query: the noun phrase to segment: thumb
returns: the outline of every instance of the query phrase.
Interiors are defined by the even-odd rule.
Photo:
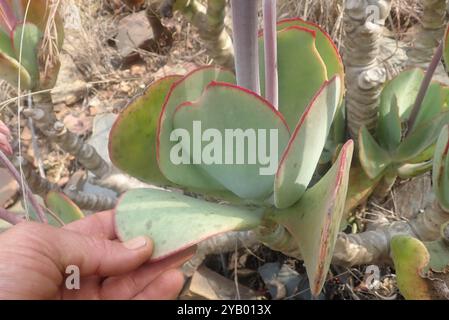
[[[145,237],[139,237],[128,241],[124,243],[88,236],[75,232],[67,230],[55,228],[50,226],[36,223],[24,223],[16,226],[24,225],[21,227],[28,229],[28,235],[35,234],[39,237],[39,242],[45,241],[44,245],[48,250],[47,255],[63,274],[69,265],[74,265],[79,268],[81,276],[89,276],[93,275],[104,276],[114,276],[129,272],[134,270],[147,261],[148,261],[152,253],[152,243],[150,239]]]

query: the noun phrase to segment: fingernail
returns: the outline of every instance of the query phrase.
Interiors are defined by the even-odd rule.
[[[122,244],[128,249],[133,250],[135,250],[140,249],[146,246],[148,242],[148,240],[146,237],[142,236],[135,238],[127,241]]]

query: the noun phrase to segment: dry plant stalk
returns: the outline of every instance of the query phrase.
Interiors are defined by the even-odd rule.
[[[182,13],[186,20],[198,29],[199,35],[204,42],[208,53],[215,62],[217,64],[230,69],[234,69],[234,49],[231,38],[225,28],[226,4],[226,0],[207,0],[207,8],[196,0],[179,0],[174,2],[173,0],[167,0],[162,3],[161,10],[162,14],[166,15],[170,15],[172,9],[177,10]]]
[[[419,66],[425,68],[430,61],[440,41],[443,37],[446,21],[446,0],[422,0],[423,10],[423,14],[421,20],[421,24],[413,40],[412,47],[408,55],[409,56],[408,65],[413,66]]]
[[[391,0],[346,0],[344,23],[345,27],[344,48],[345,58],[347,91],[346,100],[348,123],[348,127],[352,138],[356,140],[360,127],[364,125],[371,131],[375,128],[377,121],[377,110],[379,103],[379,98],[383,83],[386,81],[387,75],[385,68],[379,61],[380,47],[385,21],[388,18],[391,6]]]

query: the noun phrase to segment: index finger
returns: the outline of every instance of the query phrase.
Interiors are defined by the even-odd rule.
[[[108,210],[91,215],[84,218],[71,223],[64,226],[63,229],[74,231],[85,235],[90,236],[96,237],[104,239],[113,240],[117,238],[115,231],[114,216],[114,210]]]

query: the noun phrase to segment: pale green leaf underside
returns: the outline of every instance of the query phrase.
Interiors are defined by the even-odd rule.
[[[311,180],[325,145],[334,116],[339,104],[339,100],[341,92],[341,82],[339,76],[335,76],[331,81],[325,83],[306,110],[298,124],[282,157],[278,172],[275,179],[274,196],[276,208],[285,208],[294,204],[303,195]]]
[[[248,230],[257,227],[261,222],[262,212],[248,209],[221,205],[185,196],[178,193],[151,189],[134,189],[124,194],[120,200],[115,210],[115,221],[117,233],[122,242],[140,236],[149,236],[154,242],[154,251],[151,260],[159,260],[192,246],[212,236],[230,231]]]
[[[306,267],[310,285],[313,295],[318,295],[324,284],[331,260],[342,217],[348,186],[350,166],[353,153],[353,142],[349,141],[343,147],[337,160],[325,176],[314,186],[307,191],[299,202],[293,207],[279,211],[273,215],[273,219],[279,223],[284,225],[297,242]]]

